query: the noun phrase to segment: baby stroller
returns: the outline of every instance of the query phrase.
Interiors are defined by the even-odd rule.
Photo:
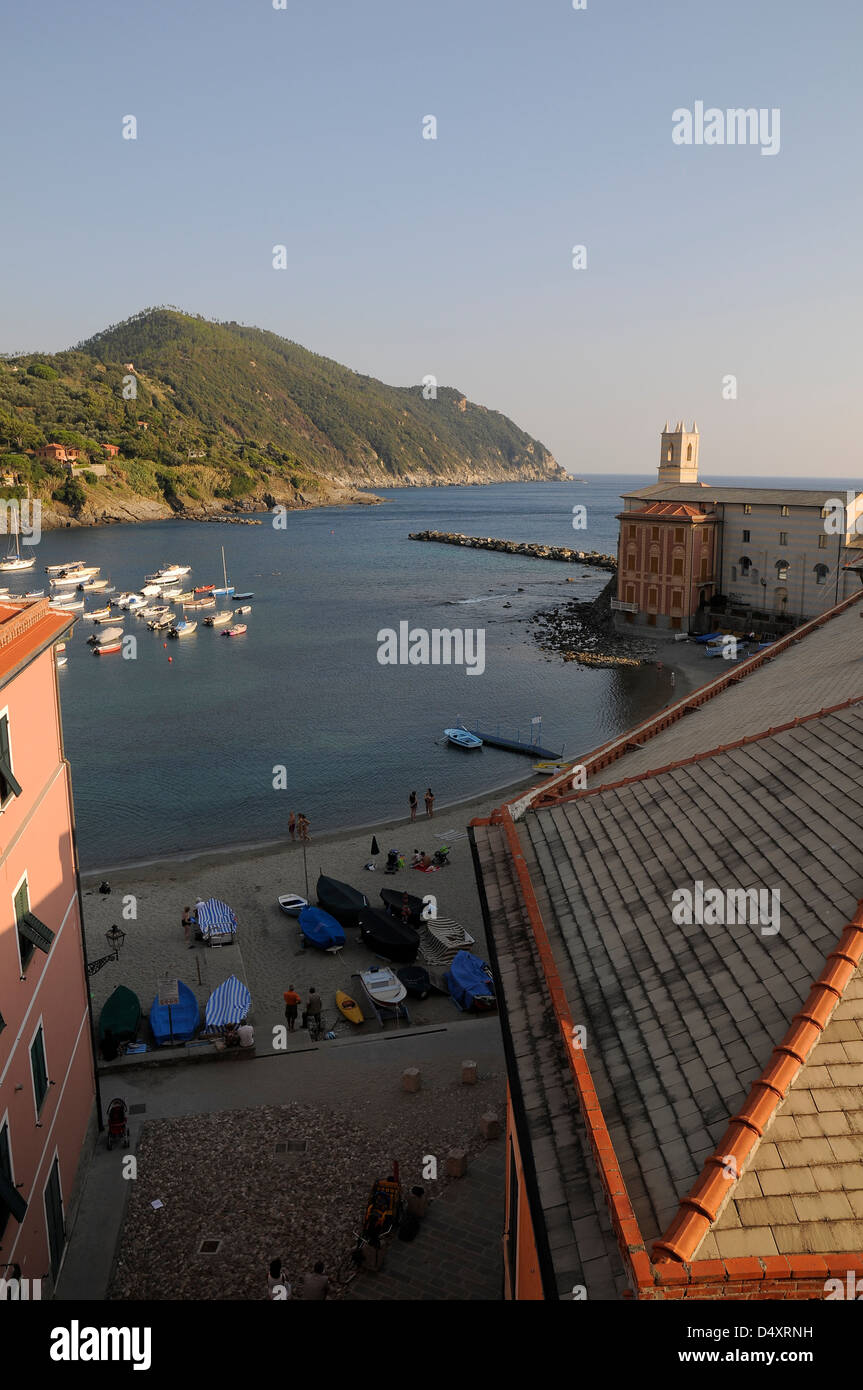
[[[386,864],[384,872],[389,874],[393,874],[397,872],[399,867],[400,852],[394,848],[388,851]]]
[[[110,1151],[113,1147],[115,1142],[122,1142],[123,1147],[127,1148],[131,1145],[128,1126],[128,1108],[123,1098],[116,1098],[108,1105],[107,1119],[108,1123],[107,1146]]]
[[[436,850],[432,858],[432,863],[437,867],[441,868],[447,865],[449,861],[450,846],[442,846]]]

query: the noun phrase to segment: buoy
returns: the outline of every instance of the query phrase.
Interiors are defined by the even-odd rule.
[[[169,663],[172,663],[174,657],[170,656],[168,658]]]

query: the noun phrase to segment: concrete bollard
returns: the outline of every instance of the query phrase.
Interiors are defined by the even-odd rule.
[[[467,1155],[465,1151],[459,1150],[453,1150],[447,1155],[446,1162],[446,1176],[453,1178],[460,1178],[466,1175],[467,1169]]]
[[[480,1132],[485,1140],[493,1140],[499,1138],[501,1133],[501,1128],[500,1123],[495,1112],[486,1112],[481,1116],[480,1123]]]
[[[469,1085],[473,1085],[477,1084],[478,1076],[478,1070],[476,1061],[467,1060],[462,1062],[462,1084]]]
[[[414,1093],[419,1092],[421,1088],[421,1076],[419,1068],[415,1067],[409,1067],[403,1071],[402,1078],[403,1091]]]

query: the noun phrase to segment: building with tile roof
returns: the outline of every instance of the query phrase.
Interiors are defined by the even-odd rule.
[[[844,570],[848,551],[863,539],[863,494],[853,490],[838,498],[834,490],[756,488],[712,486],[698,480],[700,434],[694,421],[690,432],[680,420],[674,430],[663,429],[657,484],[624,494],[624,510],[619,514],[618,589],[613,604],[621,623],[681,630],[692,626],[718,595],[728,602],[722,611],[750,626],[754,620],[800,622],[824,612],[853,591],[853,577]]]
[[[582,759],[588,786],[567,772],[471,825],[471,841],[497,985],[509,1080],[507,1207],[504,1220],[507,1296],[518,1299],[731,1297],[823,1298],[826,1279],[863,1271],[863,823],[863,593],[859,588],[834,609]]]

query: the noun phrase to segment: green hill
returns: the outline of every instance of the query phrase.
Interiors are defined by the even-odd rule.
[[[85,521],[113,515],[152,514],[260,507],[280,500],[296,506],[345,499],[362,487],[557,478],[565,475],[547,450],[501,413],[470,403],[455,389],[438,386],[436,399],[424,400],[422,387],[396,388],[359,374],[272,333],[231,323],[221,325],[168,308],[146,311],[62,353],[10,356],[0,360],[0,473],[10,473],[63,513]],[[36,460],[32,453],[46,441],[78,446],[90,461],[108,467],[104,479],[85,473],[71,479],[62,464]],[[107,458],[103,444],[117,445],[117,457]]]

